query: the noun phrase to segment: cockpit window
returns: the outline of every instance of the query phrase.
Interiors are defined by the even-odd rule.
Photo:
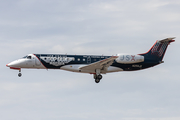
[[[25,58],[27,58],[27,56],[22,57]]]
[[[31,56],[27,56],[27,59],[31,59]]]

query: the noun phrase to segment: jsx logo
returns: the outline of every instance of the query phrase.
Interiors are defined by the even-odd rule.
[[[122,55],[120,58],[121,61],[130,61],[130,55]]]
[[[131,61],[135,61],[135,55],[131,55],[132,58]]]
[[[121,61],[137,61],[135,59],[135,55],[130,55],[132,56],[128,55],[122,55],[120,58]]]

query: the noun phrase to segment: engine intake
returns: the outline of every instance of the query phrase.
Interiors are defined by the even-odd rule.
[[[119,57],[116,59],[116,62],[124,64],[130,64],[135,63],[139,63],[144,61],[144,56],[138,55],[129,55],[125,54],[127,55],[122,55],[118,54]]]

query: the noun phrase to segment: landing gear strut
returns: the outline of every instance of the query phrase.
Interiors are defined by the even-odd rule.
[[[94,74],[95,82],[98,83],[99,83],[102,78],[102,75],[100,74],[98,75]]]
[[[94,78],[96,83],[99,83],[102,78],[102,77],[101,73],[100,75],[101,71],[100,69],[96,69],[95,72],[97,73],[94,74]]]
[[[22,75],[21,70],[20,68],[18,76],[21,77]]]

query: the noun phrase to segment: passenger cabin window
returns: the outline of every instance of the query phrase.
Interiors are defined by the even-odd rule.
[[[31,56],[27,56],[27,59],[31,59]]]

